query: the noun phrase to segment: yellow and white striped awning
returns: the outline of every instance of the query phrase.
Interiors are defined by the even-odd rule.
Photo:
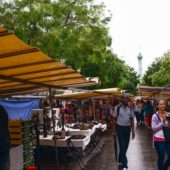
[[[0,96],[4,96],[9,95],[23,93],[28,93],[41,90],[45,90],[49,88],[57,88],[78,87],[92,85],[97,84],[93,81],[88,80],[78,72],[60,62],[49,57],[42,52],[36,48],[28,45],[4,28],[0,28]]]
[[[55,95],[56,98],[63,99],[81,99],[96,98],[101,97],[116,96],[121,94],[121,90],[118,88],[108,88],[106,89],[102,89],[89,91],[79,92],[65,94]]]

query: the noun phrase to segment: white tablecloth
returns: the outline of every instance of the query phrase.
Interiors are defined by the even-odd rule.
[[[90,135],[94,134],[96,128],[102,128],[102,131],[105,131],[107,128],[107,124],[98,123],[97,125],[94,125],[92,129],[84,130],[70,128],[66,126],[64,128],[66,132],[67,130],[70,134],[71,135],[79,135],[92,136]],[[57,128],[56,126],[55,130],[56,132],[60,132],[62,128]],[[50,135],[53,135],[53,132],[52,131],[48,131],[49,136]]]
[[[90,142],[90,136],[87,136],[83,139],[71,139],[71,140],[73,143],[74,147],[80,147],[83,151]]]
[[[73,143],[74,147],[78,147],[82,148],[83,151],[90,142],[91,135],[95,133],[96,128],[102,128],[102,131],[105,131],[107,128],[107,124],[98,123],[97,125],[94,125],[92,129],[84,130],[69,128],[66,126],[65,127],[65,131],[68,132],[69,132],[70,136],[75,135],[83,135],[87,136],[83,139],[71,139]],[[52,138],[53,136],[53,131],[48,131],[48,137],[46,138],[42,138],[44,137],[40,136],[40,144],[43,145],[54,146],[54,142]],[[69,137],[64,138],[66,139],[57,139],[56,141],[57,147],[67,147],[67,145],[66,141]],[[55,131],[57,132],[61,132],[61,128],[57,128],[56,126]]]
[[[81,139],[71,139],[72,143],[73,141],[73,146],[76,147],[80,147],[83,151],[89,143],[90,141],[90,136],[86,136],[85,138]],[[54,141],[52,138],[53,138],[53,135],[49,135],[45,138],[42,137],[44,136],[40,136],[40,145],[53,146],[55,146]],[[66,137],[64,138],[66,139],[57,139],[56,142],[56,146],[59,147],[67,147],[67,143],[66,140],[72,136],[68,136]]]
[[[76,129],[65,127],[65,131],[67,131],[71,134],[69,135],[80,135],[91,136],[95,131],[95,127],[91,128],[93,129],[84,130]],[[61,132],[61,128],[57,129],[59,128],[55,128],[56,133],[57,132]],[[52,131],[48,131],[49,136],[50,135],[53,135],[53,132]]]
[[[53,138],[53,135],[49,135],[45,138],[44,139],[42,135],[40,135],[40,145],[55,146]],[[57,139],[56,142],[56,146],[59,147],[67,147],[67,142],[66,142],[68,138],[69,140],[70,136],[66,136],[65,139]]]
[[[107,130],[107,124],[105,124],[99,123],[99,128],[102,128],[102,132],[103,131]]]

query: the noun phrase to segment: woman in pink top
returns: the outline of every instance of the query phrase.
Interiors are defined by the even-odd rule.
[[[162,127],[166,125],[169,122],[166,120],[167,112],[165,110],[165,105],[166,107],[165,101],[161,100],[160,99],[157,103],[157,111],[152,117],[152,128],[154,136],[153,135],[154,141],[154,145],[156,149],[158,158],[157,162],[158,170],[167,170],[169,165],[170,165],[170,144],[169,142],[165,142],[165,140],[163,132]],[[165,154],[166,152],[168,157],[166,161],[165,160]]]

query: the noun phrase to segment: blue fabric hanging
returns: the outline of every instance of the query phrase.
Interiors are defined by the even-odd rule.
[[[9,118],[9,119],[14,120],[23,119],[21,120],[26,120],[30,119],[30,116],[32,112],[32,109],[39,109],[39,100],[41,99],[29,99],[25,100],[0,100],[0,105],[2,105],[8,114]]]

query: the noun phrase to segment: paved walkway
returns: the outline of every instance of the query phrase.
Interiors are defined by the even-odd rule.
[[[130,141],[130,143],[127,155],[128,159],[128,164],[129,170],[156,170],[156,156],[155,151],[152,147],[152,134],[151,130],[145,129],[147,128],[137,127],[136,130],[136,137],[135,139]],[[111,134],[110,136],[108,131],[108,135],[105,136],[104,141],[105,139],[103,146],[104,153],[100,154],[89,161],[87,165],[87,170],[116,170],[117,168],[115,161],[113,145],[113,140]]]
[[[129,170],[156,170],[157,165],[156,164],[157,156],[155,150],[153,149],[152,136],[152,131],[145,128],[136,128],[136,139],[131,141],[128,152],[129,168]]]
[[[156,170],[156,155],[155,151],[152,147],[152,132],[146,128],[144,127],[137,127],[136,130],[136,137],[135,139],[130,141],[130,143],[127,155],[128,157],[128,162],[129,170]],[[83,160],[86,165],[86,170],[114,170],[118,169],[116,165],[113,146],[113,138],[110,130],[107,130],[101,142],[103,152],[95,150],[93,152],[90,156],[83,157]],[[54,165],[54,160],[50,159],[50,161],[44,162],[42,164],[42,170],[56,170],[55,163]],[[67,170],[78,170],[80,169],[76,163],[74,162],[73,161]],[[61,163],[60,166],[60,170],[64,169]]]

